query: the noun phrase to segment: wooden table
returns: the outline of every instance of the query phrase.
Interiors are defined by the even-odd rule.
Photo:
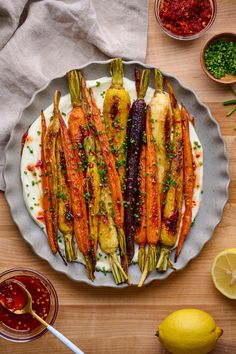
[[[222,107],[222,101],[233,98],[228,88],[214,83],[205,77],[201,70],[199,60],[199,52],[204,42],[211,36],[219,32],[235,30],[236,16],[236,2],[231,0],[218,0],[218,12],[216,20],[211,30],[201,39],[189,43],[185,43],[170,39],[161,31],[156,22],[153,11],[153,0],[150,0],[148,46],[146,62],[158,66],[164,70],[177,76],[188,86],[195,90],[201,100],[209,106],[213,115],[220,124],[223,135],[227,145],[230,160],[231,182],[229,193],[229,200],[225,208],[222,220],[211,239],[197,258],[190,262],[186,269],[171,276],[163,282],[155,282],[148,286],[141,289],[134,288],[120,289],[97,289],[81,284],[74,283],[63,275],[56,272],[44,261],[38,258],[32,251],[29,245],[23,241],[16,227],[11,219],[9,209],[4,198],[4,194],[0,194],[0,232],[1,246],[0,271],[17,266],[29,267],[37,269],[48,277],[53,283],[58,293],[60,304],[58,317],[55,326],[73,341],[79,345],[86,353],[113,354],[165,354],[164,350],[154,335],[158,324],[169,313],[180,308],[193,307],[208,311],[212,314],[220,326],[224,329],[224,333],[213,352],[215,354],[236,354],[236,302],[228,299],[221,295],[213,286],[210,271],[214,256],[222,250],[229,247],[235,247],[236,225],[236,132],[232,130],[236,122],[236,114],[226,119],[227,108]],[[17,354],[46,353],[50,354],[69,353],[52,335],[48,334],[35,342],[18,345],[0,339],[0,354]]]

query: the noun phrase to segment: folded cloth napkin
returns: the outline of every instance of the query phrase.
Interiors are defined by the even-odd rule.
[[[28,103],[34,92],[44,85],[48,81],[55,77],[62,75],[67,71],[93,60],[101,60],[118,56],[123,58],[143,61],[146,56],[148,12],[148,0],[37,0],[0,0],[0,105],[1,109],[0,122],[0,189],[4,191],[4,181],[2,175],[4,164],[4,150],[9,139],[11,131],[19,118],[23,108]]]

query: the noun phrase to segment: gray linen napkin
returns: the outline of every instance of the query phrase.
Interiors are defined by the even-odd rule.
[[[119,56],[128,59],[144,61],[146,53],[147,39],[148,7],[148,0],[43,0],[39,1],[15,0],[0,0],[0,109],[0,189],[4,190],[4,181],[2,175],[4,164],[4,149],[9,139],[11,131],[19,118],[21,111],[31,98],[33,93],[54,77],[62,75],[67,71],[93,60],[103,60],[109,57]]]

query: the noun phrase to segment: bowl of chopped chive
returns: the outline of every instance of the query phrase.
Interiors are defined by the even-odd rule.
[[[232,84],[236,82],[236,33],[222,33],[214,36],[207,41],[203,47],[201,53],[200,59],[202,68],[206,75],[211,79],[217,82],[224,84]]]

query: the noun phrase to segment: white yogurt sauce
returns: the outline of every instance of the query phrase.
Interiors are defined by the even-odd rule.
[[[41,169],[37,164],[41,159],[41,120],[40,115],[29,128],[27,138],[23,149],[21,163],[21,176],[23,188],[23,193],[26,206],[33,219],[42,228],[46,236],[46,231],[42,216],[43,214],[42,200]],[[193,197],[194,203],[192,211],[192,220],[194,221],[199,209],[202,194],[203,170],[203,150],[200,141],[192,124],[190,124],[190,137],[192,146],[193,156],[196,167],[196,179]],[[109,88],[111,81],[111,77],[103,77],[98,80],[87,80],[87,86],[92,87],[98,107],[102,112],[105,92]],[[107,255],[98,248],[97,255],[97,269],[105,272],[111,270]],[[69,94],[61,97],[60,104],[60,108],[63,118],[67,121],[72,108]],[[130,94],[131,102],[136,99],[135,82],[124,77],[124,85]],[[53,109],[52,104],[44,110],[46,121],[48,126]],[[149,87],[145,98],[147,103],[149,103],[155,91]],[[59,232],[58,242],[62,253],[64,253],[64,245],[62,236]],[[138,256],[138,246],[135,244],[135,254],[132,262],[136,263]],[[78,251],[77,262],[84,263],[83,255]]]

